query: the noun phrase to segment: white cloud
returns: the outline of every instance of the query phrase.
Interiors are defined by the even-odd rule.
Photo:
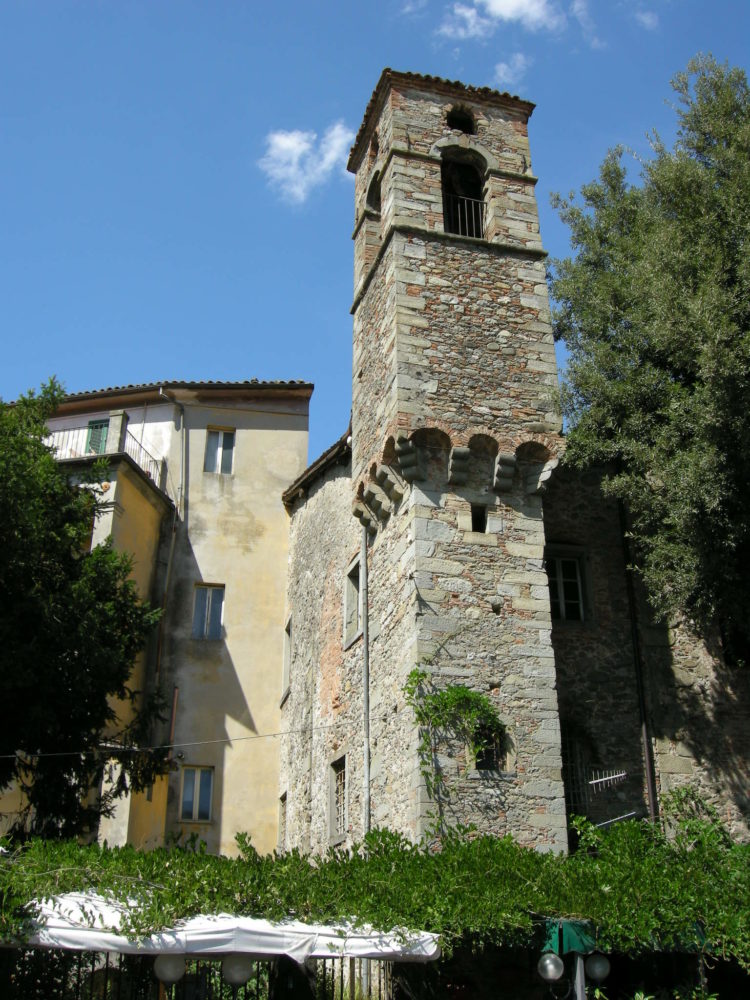
[[[658,14],[652,11],[638,10],[635,14],[636,21],[644,28],[647,30],[656,30],[659,25],[659,21]]]
[[[428,0],[405,0],[401,9],[401,14],[408,15],[419,12],[427,6]]]
[[[498,63],[495,68],[495,81],[498,86],[516,86],[521,80],[533,61],[522,53],[516,52],[511,55],[507,61],[503,61]]]
[[[316,132],[298,130],[270,132],[266,137],[266,153],[258,163],[272,187],[276,188],[284,199],[296,203],[304,202],[313,188],[326,182],[336,167],[345,163],[345,156],[355,134],[340,121],[328,127],[319,141]]]
[[[565,24],[565,16],[557,3],[552,0],[475,0],[476,4],[484,6],[487,16],[497,21],[516,21],[529,30],[534,31],[544,28],[553,31],[563,28]]]
[[[489,18],[484,18],[475,7],[459,3],[453,5],[452,11],[438,28],[437,33],[444,36],[460,40],[489,37],[493,32],[496,26],[495,22]]]
[[[572,0],[570,11],[573,16],[578,22],[582,30],[587,42],[592,48],[597,49],[604,48],[604,44],[599,38],[596,33],[594,22],[588,8],[588,0]]]

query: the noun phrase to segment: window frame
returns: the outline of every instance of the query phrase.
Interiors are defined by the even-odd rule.
[[[179,823],[211,823],[213,819],[214,767],[203,765],[192,765],[183,765],[181,772],[180,794],[179,805]],[[209,776],[210,783],[209,788],[208,817],[200,816],[200,808],[202,777],[205,773]],[[187,772],[193,772],[194,776],[191,813],[189,817],[184,815],[185,811],[185,780]],[[196,796],[196,786],[199,792]]]
[[[195,583],[193,606],[191,636],[193,640],[204,642],[213,642],[222,640],[224,636],[224,616],[226,589],[224,584],[201,583]],[[218,634],[211,634],[211,617],[214,600],[213,593],[221,593],[221,605],[218,626]],[[197,628],[199,609],[198,593],[205,590],[207,596],[203,613],[203,623],[201,629]]]
[[[347,765],[347,754],[343,753],[329,762],[329,844],[333,846],[343,843],[348,838],[349,822],[348,804],[349,800],[349,777]]]
[[[507,751],[503,753],[498,736],[492,734],[487,726],[480,726],[475,730],[475,734],[486,740],[486,746],[473,754],[472,770],[486,774],[499,774],[505,772],[507,768]],[[492,763],[488,764],[489,759]]]
[[[360,638],[363,631],[362,576],[361,558],[359,554],[348,564],[344,580],[343,609],[343,645],[345,650]],[[356,584],[354,579],[356,574]]]
[[[226,476],[234,475],[234,457],[236,449],[236,428],[226,427],[207,427],[206,432],[206,439],[203,471],[210,474]],[[211,448],[212,435],[216,435],[216,449]],[[226,440],[227,435],[231,435],[231,448],[228,448]],[[229,454],[228,468],[224,468],[227,450]],[[209,467],[209,459],[212,459],[210,463],[212,467]]]
[[[589,597],[591,590],[588,574],[588,562],[585,552],[581,548],[566,546],[551,545],[545,550],[544,567],[547,577],[552,625],[581,626],[589,623],[593,616]],[[566,582],[562,575],[562,561],[575,563],[576,569],[576,579],[580,612],[580,618],[570,617],[565,605],[573,603],[565,600],[562,584]],[[550,570],[550,565],[553,562],[557,564],[555,575],[557,598],[553,598]],[[554,614],[554,605],[555,599],[560,610],[559,616]]]
[[[102,455],[106,453],[107,440],[110,420],[106,417],[89,420],[87,426],[87,431],[85,451],[86,454]],[[91,446],[93,437],[98,447]]]

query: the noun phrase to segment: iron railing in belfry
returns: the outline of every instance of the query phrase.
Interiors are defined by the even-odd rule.
[[[476,199],[459,196],[444,192],[443,196],[444,208],[444,226],[445,232],[477,238],[483,238],[484,232],[484,202],[480,199]]]

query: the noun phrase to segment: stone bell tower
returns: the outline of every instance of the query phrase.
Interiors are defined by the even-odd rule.
[[[544,566],[544,525],[540,493],[560,454],[560,423],[554,407],[557,377],[527,131],[533,104],[487,88],[474,88],[436,78],[384,70],[370,101],[348,162],[356,180],[352,459],[353,511],[368,531],[372,823],[422,835],[438,811],[447,822],[474,822],[481,831],[512,835],[539,849],[564,850],[566,826],[548,584]],[[436,753],[444,781],[439,803],[425,783],[413,714],[404,701],[403,684],[416,664],[426,671],[436,687],[459,683],[488,695],[508,729],[512,746],[493,760],[475,760],[467,748],[445,743]]]

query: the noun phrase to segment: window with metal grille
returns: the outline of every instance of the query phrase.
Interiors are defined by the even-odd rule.
[[[443,202],[444,232],[478,238],[482,238],[484,234],[484,214],[483,181],[478,169],[470,163],[453,160],[447,160],[442,163],[441,172]]]
[[[498,735],[487,726],[480,726],[476,732],[475,739],[476,750],[475,765],[476,770],[489,770],[498,771],[503,770],[505,763],[505,755]]]
[[[331,837],[340,838],[345,836],[347,831],[347,810],[346,795],[347,791],[346,774],[346,760],[345,756],[333,762],[331,766],[332,789],[331,812]]]
[[[199,767],[184,767],[182,773],[182,789],[180,818],[184,821],[209,821],[211,817],[211,809],[213,774],[213,768]]]
[[[224,585],[202,585],[195,588],[192,634],[193,639],[214,640],[222,638],[222,632],[224,597],[225,590]]]
[[[87,431],[86,452],[89,454],[103,454],[105,451],[109,425],[109,419],[89,421]]]
[[[217,473],[228,475],[232,473],[235,438],[235,430],[208,429],[207,433],[204,463],[204,472]]]
[[[584,599],[581,568],[581,561],[578,557],[546,556],[545,563],[549,585],[551,616],[553,620],[568,621],[584,621]]]

